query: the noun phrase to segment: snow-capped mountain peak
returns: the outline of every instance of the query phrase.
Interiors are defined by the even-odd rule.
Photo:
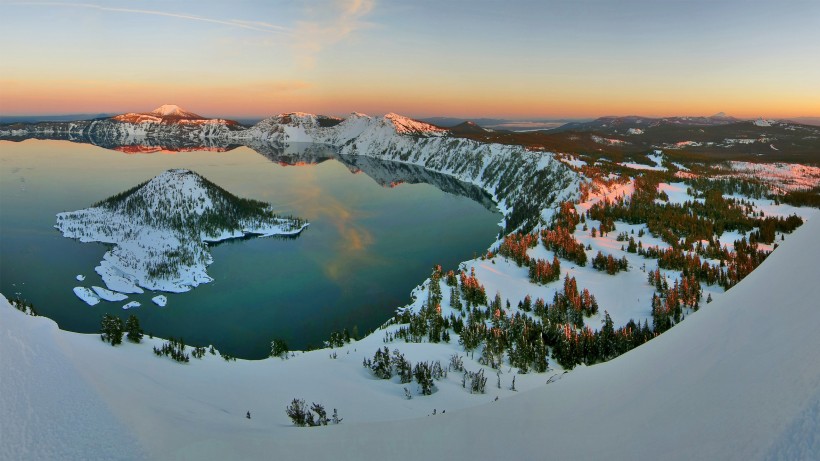
[[[201,119],[202,117],[198,115],[191,112],[186,111],[176,105],[168,104],[159,106],[150,113],[163,117],[171,116],[175,117],[194,118]]]
[[[183,125],[197,126],[206,125],[222,125],[235,127],[239,124],[233,120],[213,119],[205,118],[195,113],[187,111],[176,105],[170,104],[166,104],[158,107],[151,112],[135,113],[129,113],[118,115],[111,118],[115,121],[134,124],[142,124]]]
[[[392,112],[384,115],[384,121],[394,127],[397,133],[401,134],[424,135],[440,135],[448,132],[446,130],[424,122],[417,121],[401,115]]]

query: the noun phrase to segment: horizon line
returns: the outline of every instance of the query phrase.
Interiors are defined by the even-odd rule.
[[[593,120],[604,118],[613,118],[634,117],[658,119],[681,117],[701,117],[708,118],[720,115],[741,120],[749,120],[766,119],[783,120],[805,118],[820,118],[820,114],[816,115],[795,115],[783,117],[769,117],[765,116],[747,117],[739,117],[719,112],[711,115],[682,115],[678,114],[668,115],[641,115],[637,113],[578,116],[523,116],[519,117],[513,116],[503,116],[483,115],[479,116],[451,115],[414,115],[406,117],[418,119],[427,119],[438,118],[472,120],[489,119],[512,121],[532,122],[541,121],[545,122]],[[37,113],[16,113],[8,114],[0,113],[0,118],[29,117],[27,118],[44,117],[90,116],[105,117],[119,115],[131,112],[100,112],[93,111],[87,112]],[[283,111],[264,115],[256,115],[250,114],[242,115],[236,114],[228,115],[202,116],[207,118],[240,119],[268,118],[283,114],[295,113],[299,111]],[[305,112],[315,115],[326,115],[342,117],[355,113],[364,113],[356,111],[341,113],[335,113]],[[384,115],[391,112],[375,113],[373,115]]]

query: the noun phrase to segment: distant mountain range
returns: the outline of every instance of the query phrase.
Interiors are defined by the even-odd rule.
[[[0,124],[0,138],[17,141],[30,138],[45,139],[63,139],[96,144],[125,152],[150,152],[167,148],[171,150],[226,150],[239,145],[252,145],[265,151],[264,144],[315,143],[347,149],[351,144],[376,148],[413,149],[427,138],[465,139],[482,144],[500,144],[534,150],[605,158],[618,161],[661,149],[672,158],[705,161],[725,160],[778,161],[820,164],[820,127],[781,120],[743,120],[720,113],[706,117],[672,117],[612,116],[580,121],[541,121],[512,122],[499,119],[480,119],[473,121],[451,118],[416,120],[393,113],[378,118],[355,112],[344,118],[295,112],[269,117],[249,126],[235,120],[204,117],[174,105],[163,105],[150,112],[130,113],[84,120],[28,122]]]
[[[634,116],[608,116],[595,119],[585,118],[526,119],[483,118],[438,117],[422,117],[417,120],[445,128],[453,128],[466,122],[470,122],[481,127],[496,130],[524,131],[546,129],[564,128],[568,125],[576,126],[607,119],[679,120],[679,121],[716,120],[725,119],[737,121],[745,120],[725,115],[722,111],[712,116],[706,117],[679,117],[657,118]],[[21,123],[32,123],[52,121],[81,121],[99,119],[104,119],[128,114],[104,113],[90,114],[31,115],[0,115],[0,124]],[[782,118],[782,120],[802,124],[820,126],[820,117],[802,116]],[[263,120],[265,117],[231,117],[230,119],[242,125],[251,126]],[[207,118],[188,112],[198,118],[205,119]],[[171,105],[165,105],[160,107],[180,107]]]
[[[420,120],[442,127],[451,128],[460,125],[466,122],[470,122],[485,128],[497,130],[528,130],[549,129],[558,127],[567,123],[589,121],[590,119],[515,119],[489,118],[476,118],[470,119],[466,118],[444,117],[427,117]]]

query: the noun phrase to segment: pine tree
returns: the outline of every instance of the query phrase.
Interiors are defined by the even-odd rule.
[[[143,331],[140,327],[138,318],[134,315],[130,315],[125,325],[125,329],[127,332],[127,338],[131,341],[136,343],[140,343],[143,336]]]
[[[123,323],[121,319],[106,313],[101,320],[101,340],[108,342],[113,346],[122,343],[123,331]]]
[[[316,423],[318,425],[322,425],[326,426],[328,424],[329,420],[327,416],[326,410],[325,410],[323,405],[315,403],[312,403],[311,410],[317,414],[317,418]]]
[[[271,348],[270,357],[278,357],[283,358],[288,354],[289,350],[287,343],[283,340],[279,339],[274,339],[271,343]]]
[[[306,407],[304,400],[294,398],[289,406],[286,407],[286,413],[296,426],[303,426],[307,425],[307,416],[309,412]]]
[[[421,389],[422,395],[431,395],[433,385],[432,368],[428,362],[418,362],[413,369],[414,375]]]
[[[599,354],[601,359],[605,361],[608,360],[614,356],[616,351],[614,323],[606,310],[605,313],[604,325],[600,332],[598,340],[599,344]]]

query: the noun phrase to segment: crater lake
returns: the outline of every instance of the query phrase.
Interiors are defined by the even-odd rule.
[[[268,356],[271,339],[284,339],[293,350],[322,346],[332,331],[348,330],[363,335],[383,324],[398,308],[408,302],[411,290],[427,278],[436,263],[448,270],[486,250],[497,237],[501,217],[488,196],[478,188],[415,166],[358,156],[345,158],[324,145],[299,145],[255,150],[243,146],[212,150],[108,149],[89,144],[31,139],[21,142],[0,141],[0,292],[8,298],[18,297],[33,303],[39,313],[56,321],[62,329],[86,333],[98,333],[102,314],[137,315],[146,334],[184,339],[187,344],[201,346],[213,345],[222,352],[241,358],[256,359]],[[184,293],[164,293],[147,290],[142,294],[129,294],[128,300],[88,305],[72,293],[74,287],[106,286],[94,270],[110,246],[102,243],[84,243],[62,236],[54,226],[57,213],[85,208],[144,182],[167,169],[188,168],[236,196],[270,202],[277,214],[299,216],[311,224],[296,238],[277,237],[238,239],[209,245],[213,261],[206,270],[214,280]],[[150,300],[160,293],[168,298],[167,306],[159,307]],[[125,311],[121,307],[128,301],[139,301],[142,306]]]

